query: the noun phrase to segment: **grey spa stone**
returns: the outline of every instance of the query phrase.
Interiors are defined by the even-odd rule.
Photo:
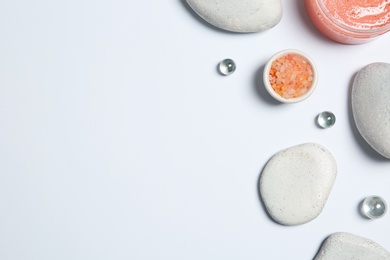
[[[328,260],[343,259],[366,260],[390,260],[390,253],[380,245],[368,239],[351,234],[339,232],[331,235],[326,239],[317,255],[314,260]]]
[[[363,138],[373,149],[386,158],[390,158],[390,64],[381,62],[372,63],[362,68],[357,74],[354,80],[351,93],[351,98],[352,112],[357,129]]]
[[[306,223],[316,218],[322,211],[335,182],[337,171],[337,164],[332,154],[324,147],[315,143],[307,143],[294,146],[277,153],[267,163],[260,177],[260,194],[266,209],[271,217],[277,222],[284,225],[297,225]]]
[[[277,25],[281,20],[283,11],[281,1],[279,0],[244,0],[240,1],[234,0],[186,0],[189,6],[202,18],[209,23],[217,27],[228,31],[245,33],[262,31],[267,30]]]

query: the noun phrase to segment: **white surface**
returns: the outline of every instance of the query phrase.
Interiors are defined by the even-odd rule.
[[[365,65],[376,61],[390,62],[390,34],[366,45],[350,46],[331,42],[320,35],[309,22],[301,0],[283,0],[284,16],[276,28],[258,34],[238,34],[223,32],[210,27],[196,18],[182,0],[166,1],[83,1],[3,0],[0,4],[0,180],[0,259],[287,259],[313,259],[323,241],[329,234],[341,231],[367,237],[390,250],[390,216],[371,222],[358,214],[358,204],[366,196],[376,194],[390,201],[390,161],[377,155],[359,137],[352,122],[348,97],[353,75]],[[319,143],[327,147],[337,159],[339,172],[334,188],[321,215],[310,223],[295,227],[283,227],[269,219],[260,202],[257,189],[260,172],[271,156],[284,148],[309,141]],[[288,48],[300,49],[313,58],[320,73],[317,89],[309,99],[297,104],[278,104],[266,93],[261,82],[262,67],[275,52]],[[315,116],[326,109],[338,116],[334,127],[324,130],[315,126]],[[217,65],[223,58],[234,58],[238,67],[233,75],[224,78],[216,72]]]

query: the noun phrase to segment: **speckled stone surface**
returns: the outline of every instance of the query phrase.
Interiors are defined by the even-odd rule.
[[[368,239],[351,234],[339,232],[331,235],[326,239],[317,255],[314,260],[328,260],[343,259],[366,260],[390,260],[390,253],[380,245]]]
[[[281,1],[279,0],[244,0],[240,1],[234,0],[186,0],[189,6],[202,18],[209,23],[219,28],[230,31],[246,33],[251,32],[258,32],[270,29],[278,24],[281,20],[283,11]]]
[[[277,222],[284,225],[297,225],[306,223],[314,219],[321,213],[335,182],[337,171],[337,164],[332,154],[324,147],[315,143],[306,143],[283,150],[272,157],[265,166],[260,178],[260,194],[266,208],[270,216]]]
[[[351,95],[352,112],[358,131],[370,146],[380,154],[386,158],[390,158],[390,64],[386,63],[372,63],[361,69],[357,74],[354,80]]]

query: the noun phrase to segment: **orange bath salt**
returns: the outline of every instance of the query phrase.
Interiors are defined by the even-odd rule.
[[[269,74],[269,80],[272,87],[274,91],[282,97],[286,99],[295,98],[299,97],[306,93],[312,85],[313,81],[313,70],[310,64],[307,59],[297,54],[288,54],[278,58],[272,62],[271,68]]]

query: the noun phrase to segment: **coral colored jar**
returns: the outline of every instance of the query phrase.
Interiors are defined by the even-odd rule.
[[[322,34],[335,41],[346,44],[360,44],[368,42],[385,33],[390,31],[390,0],[368,0],[364,1],[358,0],[305,0],[307,12],[313,23]]]

